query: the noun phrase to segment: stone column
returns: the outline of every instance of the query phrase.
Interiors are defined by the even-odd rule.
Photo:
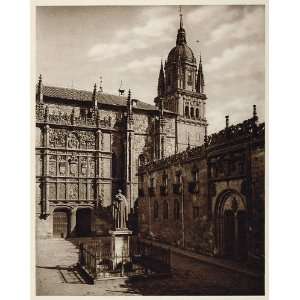
[[[95,167],[95,175],[96,179],[95,182],[95,202],[101,196],[100,189],[101,181],[100,176],[101,178],[101,169],[102,163],[101,165],[102,160],[101,155],[102,147],[103,149],[102,133],[100,129],[97,129],[96,136],[96,148]]]
[[[47,216],[50,214],[49,209],[48,195],[49,193],[48,179],[49,159],[49,152],[48,148],[49,144],[49,124],[45,125],[43,134],[44,146],[43,165],[43,182],[42,197],[41,202],[42,210],[41,208],[42,214],[43,216]]]
[[[134,167],[133,169],[134,163],[134,131],[132,127],[133,120],[127,120],[127,127],[126,131],[125,148],[125,193],[131,208],[133,208],[133,191]]]

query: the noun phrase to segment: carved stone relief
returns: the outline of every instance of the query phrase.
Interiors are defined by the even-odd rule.
[[[49,199],[54,200],[56,200],[56,184],[54,183],[49,183]]]
[[[51,147],[65,147],[66,143],[67,131],[64,129],[56,129],[50,128],[49,131],[49,142]]]
[[[58,156],[58,161],[59,161],[58,165],[59,171],[59,175],[64,175],[62,176],[66,175],[67,169],[66,163],[66,159],[65,156]]]
[[[83,157],[81,158],[80,171],[81,175],[84,175],[84,177],[87,173],[87,158]]]
[[[79,139],[76,133],[72,132],[73,133],[69,133],[68,138],[68,148],[79,148]]]
[[[52,155],[51,157],[50,155],[49,162],[49,174],[53,176],[57,175],[56,174],[56,156]]]
[[[66,187],[65,183],[58,183],[58,197],[56,197],[60,200],[65,200],[65,197]]]
[[[94,159],[91,159],[90,157],[89,162],[89,176],[94,177],[95,175],[95,163]]]
[[[78,198],[78,185],[76,184],[69,184],[68,187],[68,198],[71,200],[77,200]]]
[[[95,134],[93,132],[85,131],[81,131],[77,133],[80,141],[80,148],[87,149],[94,149],[95,147]]]
[[[78,170],[78,158],[76,156],[72,156],[68,159],[69,165],[70,175],[73,176],[77,176]]]
[[[85,200],[86,198],[86,184],[80,184],[79,194],[80,192],[79,199],[81,200]]]

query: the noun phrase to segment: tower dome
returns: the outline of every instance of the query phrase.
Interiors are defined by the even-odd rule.
[[[192,49],[187,45],[185,29],[184,30],[183,25],[182,14],[180,14],[180,27],[178,30],[176,42],[176,47],[172,48],[168,55],[168,62],[188,61],[196,64],[196,60],[193,53]]]
[[[193,52],[191,48],[185,44],[181,45],[177,45],[173,48],[171,50],[168,55],[168,62],[173,62],[184,61],[188,61],[192,63],[196,63],[196,60],[194,56]]]

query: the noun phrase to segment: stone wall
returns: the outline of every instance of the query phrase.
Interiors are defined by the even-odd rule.
[[[139,168],[139,183],[140,195],[138,201],[139,223],[140,234],[145,237],[181,247],[209,255],[222,255],[227,251],[224,242],[224,225],[219,222],[224,222],[223,213],[228,209],[233,211],[239,219],[239,229],[245,241],[238,247],[247,247],[249,253],[264,254],[264,168],[264,124],[257,125],[254,118],[207,138],[204,146],[188,149],[175,155],[156,161],[151,162]],[[167,202],[169,207],[168,218],[164,214],[164,208]],[[180,215],[176,215],[176,201],[178,201]],[[175,190],[175,185],[180,186],[180,190]],[[164,187],[167,177],[167,187]],[[242,255],[242,250],[236,254]],[[241,221],[245,214],[246,218]],[[234,243],[240,242],[235,239]],[[237,214],[241,211],[241,215]]]

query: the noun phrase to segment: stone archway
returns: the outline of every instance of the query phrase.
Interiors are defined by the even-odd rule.
[[[76,213],[76,236],[90,236],[92,231],[91,226],[92,228],[92,209],[88,207],[83,207],[85,208],[78,207]]]
[[[247,245],[247,210],[244,198],[237,192],[233,190],[227,190],[221,193],[217,199],[215,210],[216,244],[219,256],[237,259],[246,259],[248,250]]]

